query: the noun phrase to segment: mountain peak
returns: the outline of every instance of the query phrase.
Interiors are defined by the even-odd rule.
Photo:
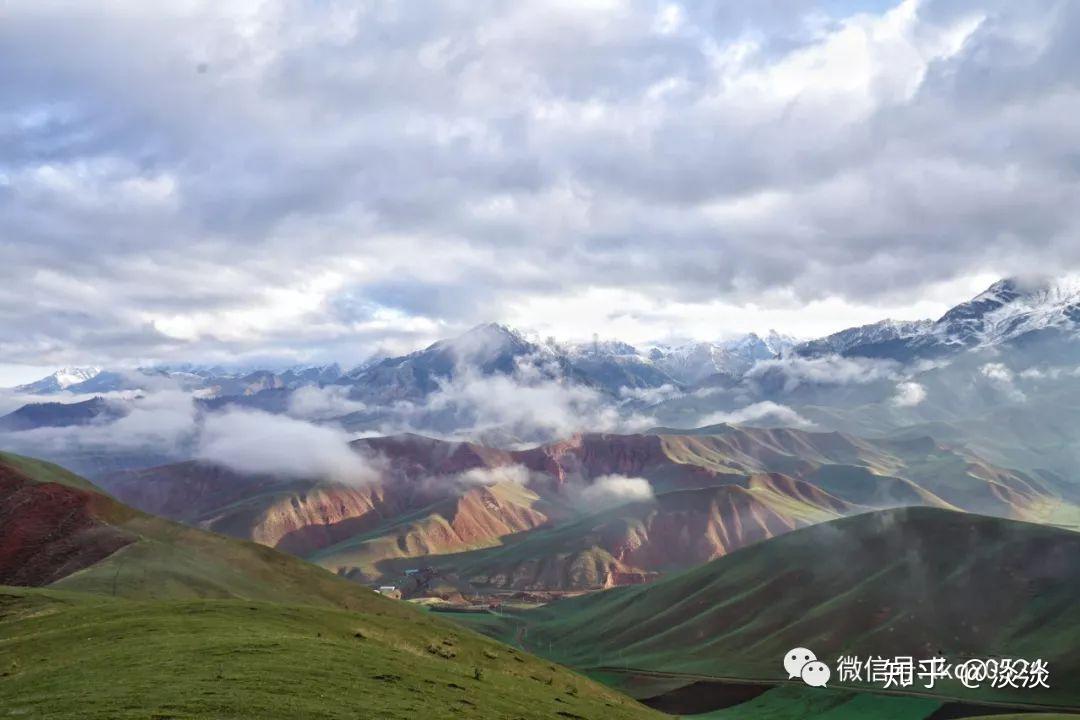
[[[446,375],[451,367],[462,365],[475,365],[486,374],[494,363],[508,372],[513,366],[515,357],[531,354],[539,349],[516,331],[504,325],[491,322],[475,326],[458,336],[438,341],[427,347],[408,356],[413,362],[434,363],[429,369],[438,374]],[[400,364],[404,357],[389,361],[395,365]]]
[[[907,360],[915,357],[939,354],[969,348],[992,346],[1038,332],[1075,331],[1080,325],[1080,275],[1069,275],[1058,277],[1036,276],[1017,276],[1000,279],[972,299],[954,306],[937,320],[906,321],[884,320],[868,325],[844,330],[824,338],[800,344],[795,351],[800,355],[813,356],[832,353]]]
[[[102,372],[102,368],[94,367],[64,367],[44,378],[15,388],[16,390],[33,394],[42,394],[59,392],[70,387],[94,378]]]
[[[1018,299],[1023,299],[1043,303],[1050,303],[1073,300],[1080,297],[1080,275],[1070,275],[1057,277],[1041,275],[1013,276],[1002,279],[994,283],[972,301],[990,298],[995,298],[1008,302]]]
[[[1041,330],[1074,326],[1080,319],[1080,276],[1070,275],[1061,277],[1020,276],[1005,278],[996,282],[974,298],[951,309],[935,323],[934,334],[949,343],[969,346],[992,344]]]
[[[482,355],[501,352],[512,349],[529,345],[521,334],[507,326],[493,322],[488,322],[473,327],[456,337],[440,341],[431,346],[432,349],[437,348],[451,351],[466,356]]]

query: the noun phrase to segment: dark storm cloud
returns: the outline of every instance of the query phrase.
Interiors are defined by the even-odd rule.
[[[909,2],[896,6],[788,1],[672,4],[624,1],[373,5],[292,0],[205,3],[194,0],[164,9],[146,4],[8,3],[0,37],[0,355],[8,362],[47,363],[238,355],[321,357],[406,347],[476,321],[527,320],[534,304],[611,288],[694,307],[694,303],[796,302],[837,296],[852,304],[913,304],[932,284],[977,274],[1080,265],[1076,210],[1080,51],[1072,40],[1080,26],[1080,9],[1073,3]],[[639,306],[625,316],[651,316]]]

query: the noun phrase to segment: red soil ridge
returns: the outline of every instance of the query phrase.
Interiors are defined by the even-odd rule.
[[[99,518],[117,504],[105,496],[56,483],[37,483],[13,468],[0,464],[0,584],[27,586],[46,585],[100,561],[126,545],[137,540],[135,536],[111,526]]]

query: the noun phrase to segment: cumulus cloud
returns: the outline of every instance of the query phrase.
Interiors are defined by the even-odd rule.
[[[682,396],[684,393],[672,384],[664,384],[657,387],[643,387],[639,388],[623,387],[619,389],[619,397],[628,401],[636,401],[647,405],[651,405],[673,399]]]
[[[25,405],[46,402],[76,402],[91,399],[93,395],[78,395],[70,393],[60,393],[46,397],[41,395],[24,393],[11,389],[0,389],[0,416],[5,415]]]
[[[1013,381],[1014,375],[1012,371],[1005,365],[1001,363],[988,363],[981,366],[980,371],[983,376],[993,381],[1008,384]]]
[[[640,477],[631,477],[615,474],[596,477],[586,486],[571,486],[569,491],[573,495],[576,506],[580,509],[589,512],[595,512],[634,502],[648,501],[654,498],[654,492],[648,480]]]
[[[483,2],[397,5],[193,0],[177,6],[123,0],[115,3],[8,3],[1,26],[0,212],[7,235],[0,247],[0,355],[8,362],[43,364],[184,356],[203,361],[257,353],[293,356],[365,357],[379,346],[403,350],[482,320],[499,319],[557,334],[585,309],[624,336],[659,335],[694,319],[714,335],[745,313],[785,309],[789,330],[837,322],[833,300],[873,321],[882,303],[902,310],[940,283],[977,274],[1080,265],[1075,188],[1080,172],[1067,149],[1077,146],[1075,70],[1080,7],[1068,2],[906,0],[858,12],[851,3],[781,2],[690,3],[677,14],[646,0],[617,3]]]
[[[986,363],[980,367],[980,373],[998,390],[1011,400],[1018,401],[1026,401],[1026,394],[1014,385],[1015,373],[1007,366],[1002,363]]]
[[[504,483],[510,483],[524,486],[531,480],[531,472],[522,465],[514,464],[487,468],[475,468],[454,476],[454,481],[459,485],[468,487],[477,486],[487,486]]]
[[[880,381],[897,379],[903,369],[900,363],[889,360],[832,355],[813,358],[790,357],[781,359],[760,361],[747,373],[746,378],[760,382],[774,382],[778,380],[785,392],[791,392],[804,383],[820,385],[862,385]]]
[[[364,411],[368,407],[363,403],[349,398],[350,387],[339,385],[320,386],[304,386],[293,391],[289,398],[288,414],[299,419],[323,420],[343,417],[351,413]]]
[[[487,436],[507,438],[526,443],[549,440],[583,431],[614,432],[645,428],[655,422],[651,417],[621,410],[602,393],[592,388],[566,379],[555,369],[549,373],[531,358],[519,360],[513,373],[484,375],[463,367],[453,378],[441,380],[438,389],[421,403],[401,403],[393,409],[394,418],[383,431],[409,429],[425,432],[442,430],[459,437],[483,438]]]
[[[1021,371],[1018,375],[1021,379],[1038,381],[1045,380],[1056,380],[1063,377],[1075,377],[1080,376],[1080,367],[1070,366],[1060,366],[1038,367],[1032,366]]]
[[[45,457],[74,452],[125,452],[140,451],[153,454],[170,456],[184,453],[197,433],[196,419],[197,411],[191,395],[180,390],[165,390],[134,396],[119,393],[107,395],[104,400],[111,406],[109,416],[87,424],[61,427],[42,427],[3,435],[5,444],[23,453]]]
[[[913,407],[923,402],[927,396],[926,388],[918,382],[908,381],[897,384],[896,391],[890,402],[897,407]]]
[[[815,427],[814,423],[801,415],[791,407],[771,401],[761,401],[730,412],[720,411],[703,416],[697,420],[697,427],[728,423],[733,424],[762,424],[807,429]]]
[[[327,478],[341,483],[361,484],[379,479],[378,462],[353,450],[348,444],[349,436],[339,429],[316,425],[284,416],[246,410],[233,409],[207,415],[196,454],[199,459],[224,465],[238,472],[302,478]]]

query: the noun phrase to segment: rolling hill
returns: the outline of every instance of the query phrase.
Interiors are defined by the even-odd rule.
[[[499,623],[488,623],[487,630],[579,668],[657,672],[677,678],[735,678],[771,682],[786,680],[779,660],[791,647],[806,647],[831,660],[843,655],[927,658],[1012,657],[1047,660],[1053,678],[1050,690],[968,690],[949,680],[938,685],[937,694],[975,699],[1080,707],[1080,692],[1068,679],[1080,672],[1080,604],[1080,534],[1060,529],[933,508],[907,508],[862,514],[812,526],[740,550],[695,569],[651,583],[563,600],[537,610],[505,615]]]
[[[660,717],[657,713],[567,670],[505,646],[269,548],[190,528],[131,509],[55,465],[0,453],[0,655],[0,707],[13,716],[61,718],[230,718],[363,717],[412,718],[420,715],[489,718]]]
[[[359,440],[352,445],[382,468],[379,481],[363,484],[244,476],[207,464],[184,463],[113,475],[102,482],[111,493],[142,509],[305,557],[343,575],[370,581],[399,576],[402,569],[429,564],[473,583],[495,587],[561,590],[595,588],[617,573],[657,573],[683,569],[808,524],[868,510],[913,505],[956,509],[1034,521],[1052,520],[1051,510],[1066,505],[1042,477],[996,466],[968,451],[921,436],[872,440],[848,434],[719,425],[689,431],[663,428],[636,435],[586,434],[529,449],[513,451],[407,435]],[[582,492],[604,476],[646,479],[656,497],[617,508],[618,498],[600,509],[580,502]]]
[[[636,502],[553,526],[543,527],[507,537],[499,546],[462,552],[424,556],[421,562],[480,589],[548,590],[553,589],[591,589],[702,563],[749,544],[773,537],[810,523],[836,518],[851,510],[851,506],[811,486],[781,475],[754,475],[744,487],[736,484],[667,492],[651,500]],[[393,577],[416,565],[418,560],[372,551],[371,542],[362,536],[318,552],[309,559],[325,567],[350,575],[358,569],[366,577]]]

